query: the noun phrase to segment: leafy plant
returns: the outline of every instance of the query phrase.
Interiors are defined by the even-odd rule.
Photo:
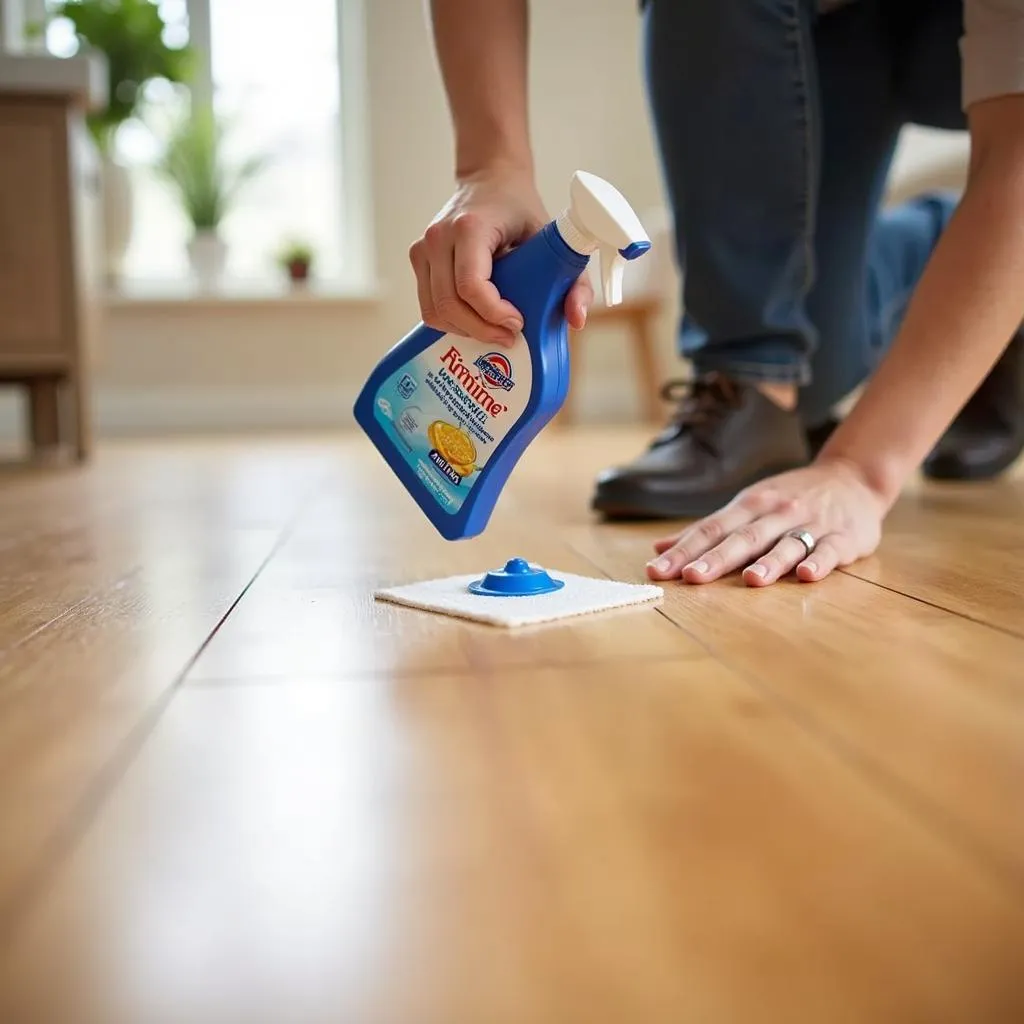
[[[278,255],[278,261],[282,267],[289,268],[296,266],[309,266],[313,263],[314,253],[312,246],[302,241],[294,240],[284,245]]]
[[[23,28],[23,37],[26,42],[37,42],[43,39],[46,35],[47,21],[29,21],[24,23]]]
[[[136,113],[145,83],[160,77],[174,83],[186,83],[191,77],[193,55],[189,46],[171,47],[164,40],[166,26],[157,4],[146,0],[66,0],[54,6],[53,17],[66,17],[72,22],[81,47],[101,52],[107,61],[109,97],[106,109],[88,114],[89,127],[101,151],[108,153],[113,135],[117,128]]]
[[[304,282],[309,278],[311,268],[314,258],[314,249],[307,243],[297,239],[289,242],[282,247],[278,254],[278,262],[286,271],[290,279],[296,283]]]
[[[187,216],[196,230],[216,230],[240,190],[265,167],[266,159],[260,156],[253,156],[234,166],[229,165],[224,154],[225,125],[207,110],[199,110],[191,115],[182,117],[171,131],[164,154],[157,164],[157,171],[175,190]]]

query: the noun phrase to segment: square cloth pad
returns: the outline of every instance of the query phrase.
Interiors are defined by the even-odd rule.
[[[550,570],[551,577],[565,581],[565,587],[551,593],[527,596],[499,597],[473,594],[468,591],[468,584],[483,577],[483,572],[424,581],[378,590],[374,596],[380,600],[505,627],[524,626],[626,606],[646,603],[660,598],[664,592],[659,586],[633,584],[582,576]]]

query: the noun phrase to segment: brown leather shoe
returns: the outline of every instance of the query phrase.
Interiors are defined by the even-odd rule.
[[[628,466],[606,470],[599,476],[591,507],[610,518],[695,518],[711,514],[734,497],[740,490],[767,476],[808,464],[810,457],[806,436],[797,413],[783,410],[754,387],[713,375],[693,382],[670,381],[664,391],[666,397],[680,402],[671,422],[640,457]]]
[[[1004,353],[924,462],[923,472],[926,477],[938,480],[982,481],[996,477],[1013,464],[1024,450],[1024,333],[1018,332]]]

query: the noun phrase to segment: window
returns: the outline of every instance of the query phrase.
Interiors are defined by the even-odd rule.
[[[350,281],[365,269],[366,252],[358,219],[354,191],[359,182],[358,170],[345,174],[355,157],[347,116],[359,117],[353,102],[345,103],[340,48],[345,31],[355,24],[343,21],[351,0],[171,0],[155,0],[167,25],[167,41],[190,41],[198,58],[190,102],[212,109],[227,125],[226,157],[237,162],[257,154],[268,158],[264,169],[240,191],[220,230],[228,248],[227,275],[231,281],[256,282],[279,278],[274,258],[284,242],[299,238],[315,248],[317,277],[323,280]],[[168,115],[182,111],[188,97],[165,81],[147,85],[144,117],[124,123],[117,136],[117,157],[127,166],[132,184],[133,225],[124,274],[131,282],[166,282],[186,279],[188,273],[187,242],[191,229],[173,194],[150,166],[161,150],[160,130]],[[51,23],[46,44],[53,53],[64,54],[75,46],[67,24]]]

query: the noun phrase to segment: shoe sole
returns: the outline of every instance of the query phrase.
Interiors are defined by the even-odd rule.
[[[602,499],[596,495],[591,503],[591,509],[602,514],[607,520],[635,520],[690,519],[703,518],[714,513],[730,502],[742,490],[769,477],[796,469],[806,467],[807,463],[795,463],[767,469],[746,479],[735,488],[728,491],[700,495],[685,503],[667,501],[656,496],[640,496],[628,503]]]

